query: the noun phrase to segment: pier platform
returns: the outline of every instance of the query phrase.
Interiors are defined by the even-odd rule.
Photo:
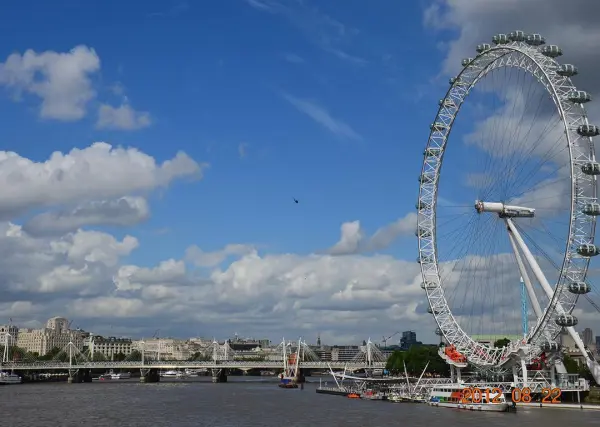
[[[531,403],[516,403],[516,407],[531,408],[543,408],[564,409],[587,410],[600,410],[600,404],[580,403],[554,403],[556,404],[549,403],[533,402]]]

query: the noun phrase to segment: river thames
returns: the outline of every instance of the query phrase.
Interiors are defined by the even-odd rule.
[[[560,427],[571,426],[600,426],[600,411],[520,408],[518,413],[482,413],[430,407],[424,404],[396,404],[379,401],[354,400],[339,396],[317,394],[318,378],[310,378],[304,389],[278,389],[276,380],[257,377],[229,377],[229,383],[212,384],[209,376],[196,379],[163,381],[153,384],[141,384],[136,380],[119,380],[78,384],[57,383],[25,384],[0,387],[1,427],[93,427],[97,426],[118,427],[182,427],[186,426],[237,427],[338,427],[386,427],[403,425],[412,427],[427,426],[495,427],[520,426]]]

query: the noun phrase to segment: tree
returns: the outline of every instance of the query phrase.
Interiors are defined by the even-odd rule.
[[[59,347],[55,347],[51,349],[48,352],[42,356],[39,357],[39,360],[49,361],[52,360],[61,353],[61,349]]]
[[[113,356],[113,360],[117,362],[120,362],[125,360],[127,356],[124,353],[120,352]]]
[[[191,361],[209,361],[212,359],[210,355],[200,352],[196,352],[190,356],[188,360]]]
[[[578,362],[567,354],[566,353],[563,357],[563,363],[566,369],[569,374],[575,374],[579,373],[580,369]]]
[[[426,372],[443,376],[449,375],[449,367],[441,358],[438,353],[438,346],[412,346],[408,351],[394,351],[386,363],[386,369],[397,375],[404,373],[404,364],[406,364],[406,369],[409,374],[415,376],[420,375],[427,364],[427,370]]]
[[[506,338],[501,338],[503,339],[499,339],[494,342],[494,347],[498,348],[502,348],[508,346],[509,342],[510,344],[510,339]]]
[[[99,362],[106,361],[106,357],[103,353],[99,352],[95,352],[93,355],[93,361],[95,362]]]
[[[14,346],[9,346],[8,351],[8,356],[7,361],[31,361],[32,354],[27,352],[25,349],[12,345]],[[0,357],[4,357],[4,346],[0,346]]]
[[[129,361],[141,361],[142,359],[142,354],[141,352],[137,350],[133,350],[127,357],[126,359]]]

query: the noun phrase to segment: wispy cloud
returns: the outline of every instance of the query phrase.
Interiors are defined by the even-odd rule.
[[[244,0],[247,4],[258,10],[282,16],[305,35],[307,39],[325,51],[341,59],[359,65],[368,63],[365,59],[348,53],[345,49],[351,42],[352,37],[358,33],[357,29],[350,28],[341,22],[322,12],[317,8],[309,5],[303,0]]]
[[[305,61],[303,58],[295,54],[291,53],[284,53],[286,54],[282,54],[282,58],[287,61],[291,63],[297,64],[304,63]]]
[[[187,1],[175,1],[171,6],[171,7],[165,10],[156,12],[152,12],[146,15],[148,18],[167,17],[176,17],[180,15],[188,10],[190,6]]]
[[[331,114],[323,107],[311,101],[300,99],[286,93],[282,93],[283,98],[289,102],[300,111],[308,116],[316,122],[324,127],[334,134],[340,137],[357,140],[362,140],[362,136],[360,135],[346,123],[331,116]]]
[[[277,2],[275,2],[268,0],[245,0],[247,4],[256,9],[269,12],[273,12],[272,13],[276,11]]]
[[[240,158],[244,159],[247,155],[248,144],[244,142],[245,143],[240,143],[238,146],[238,153]]]

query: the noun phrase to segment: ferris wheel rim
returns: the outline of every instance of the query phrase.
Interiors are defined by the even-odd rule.
[[[542,54],[537,47],[516,40],[511,42],[488,47],[464,65],[442,100],[429,136],[420,175],[419,196],[416,207],[418,211],[417,234],[419,245],[419,260],[423,284],[431,311],[439,329],[447,339],[447,332],[453,332],[449,340],[473,363],[482,366],[493,366],[503,363],[513,349],[498,349],[476,342],[458,324],[449,306],[442,288],[437,252],[437,203],[440,174],[447,142],[452,130],[454,122],[470,92],[482,78],[495,69],[503,67],[516,67],[532,75],[552,97],[564,128],[569,157],[570,201],[570,211],[567,241],[563,253],[563,262],[553,292],[552,298],[545,308],[542,316],[527,337],[528,342],[533,345],[533,353],[537,351],[544,331],[550,330],[549,336],[554,340],[562,328],[552,328],[551,317],[555,315],[562,296],[567,292],[567,275],[576,276],[584,281],[588,270],[589,258],[577,264],[572,263],[576,255],[573,242],[582,240],[593,245],[596,224],[595,217],[586,218],[589,231],[585,237],[575,235],[574,225],[585,215],[576,208],[582,204],[576,190],[581,174],[576,173],[576,161],[573,151],[576,147],[573,143],[579,140],[573,129],[573,123],[588,124],[586,112],[580,103],[577,108],[565,108],[567,94],[578,90],[568,77],[560,77],[562,83],[560,88],[554,80],[559,80],[556,71],[560,65],[555,59]],[[530,62],[543,76],[539,76],[519,62],[505,65],[497,61],[512,53]],[[437,164],[429,168],[429,172],[433,171],[432,182],[424,182],[424,177],[428,170],[428,151],[432,148],[439,148]],[[448,125],[441,143],[434,143],[435,127],[437,121]],[[476,75],[460,96],[459,85],[463,76],[475,70]],[[574,295],[568,302],[566,312],[571,313],[577,303],[578,295]],[[453,113],[448,113],[447,101],[459,100]],[[422,215],[423,203],[429,203],[430,217]],[[430,235],[426,237],[421,233],[423,222],[429,227]],[[588,183],[596,202],[596,189],[591,178]],[[436,287],[429,288],[429,280],[435,275]],[[595,161],[592,147],[587,161]],[[489,62],[481,61],[485,66],[478,65],[480,60],[489,57]],[[445,109],[447,124],[442,118]],[[429,246],[425,252],[423,246]]]

